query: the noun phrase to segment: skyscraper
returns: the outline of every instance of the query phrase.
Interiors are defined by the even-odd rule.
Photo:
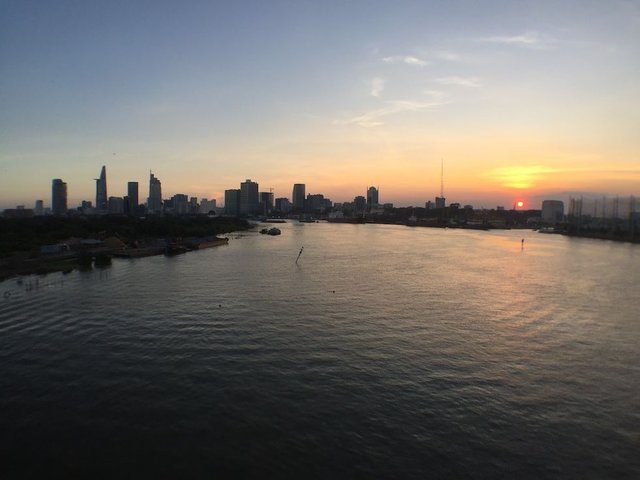
[[[161,183],[150,171],[149,191],[149,195],[147,205],[149,213],[162,213],[162,202]]]
[[[138,182],[128,182],[127,186],[128,208],[128,215],[134,216],[138,214],[139,196]]]
[[[367,210],[369,211],[373,208],[377,208],[377,207],[379,203],[379,193],[378,188],[372,186],[367,189],[367,197],[366,201],[367,205]]]
[[[305,192],[306,188],[305,189],[305,184],[294,184],[293,188],[292,197],[292,207],[294,211],[302,212],[304,209]]]
[[[226,215],[232,215],[236,216],[239,212],[240,196],[240,189],[229,189],[225,191],[225,204],[224,206]]]
[[[106,167],[102,166],[100,177],[96,181],[96,203],[95,208],[100,212],[104,212],[108,211],[107,183],[106,176]]]
[[[66,214],[67,210],[67,184],[60,179],[53,179],[52,184],[52,213],[55,215],[62,215]]]
[[[258,183],[254,182],[248,179],[240,184],[240,214],[250,214],[259,213],[259,202]]]

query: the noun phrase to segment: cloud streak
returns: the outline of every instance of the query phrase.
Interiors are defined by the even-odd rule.
[[[478,77],[471,77],[451,76],[446,77],[442,77],[436,80],[440,84],[444,85],[457,86],[476,88],[481,87],[482,85]]]
[[[554,43],[554,41],[551,37],[542,35],[538,32],[534,31],[530,31],[517,35],[501,35],[479,38],[479,42],[494,43],[524,47],[529,48],[542,48],[547,47]]]
[[[404,63],[408,65],[422,67],[427,66],[428,62],[424,60],[414,56],[389,56],[382,59],[385,63]]]
[[[400,100],[386,102],[384,107],[347,118],[339,119],[333,122],[337,125],[357,125],[363,127],[375,127],[385,124],[382,120],[384,117],[405,112],[411,112],[432,110],[439,106],[446,104],[446,101],[430,102],[420,102]]]

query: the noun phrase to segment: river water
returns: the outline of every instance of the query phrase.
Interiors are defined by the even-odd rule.
[[[282,236],[271,237],[250,232],[232,236],[228,246],[169,257],[117,260],[106,269],[13,279],[0,283],[0,430],[3,478],[47,478],[57,474],[87,478],[188,478],[239,477],[324,478],[640,478],[640,245],[539,234],[531,231],[464,231],[381,225],[311,224],[281,224]]]

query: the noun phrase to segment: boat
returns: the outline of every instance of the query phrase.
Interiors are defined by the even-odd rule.
[[[265,228],[261,229],[260,232],[261,234],[265,234],[272,235],[272,236],[279,235],[281,234],[281,230],[275,227],[273,227],[269,229]]]

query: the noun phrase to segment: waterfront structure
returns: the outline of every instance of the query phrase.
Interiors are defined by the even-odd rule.
[[[367,190],[367,194],[366,201],[367,211],[369,211],[373,208],[374,209],[378,207],[379,203],[379,191],[377,187],[370,186]]]
[[[304,211],[304,207],[305,193],[306,189],[305,184],[294,184],[292,194],[292,210],[300,212]]]
[[[63,215],[67,213],[67,183],[60,179],[52,179],[52,211],[53,215]]]
[[[106,167],[102,166],[99,178],[94,180],[96,180],[96,201],[95,206],[99,213],[106,213],[108,210],[107,183],[106,176]]]
[[[138,182],[129,181],[127,185],[127,209],[126,213],[129,215],[134,216],[138,214],[139,196],[139,187]]]
[[[239,213],[244,215],[260,213],[259,204],[259,200],[258,183],[254,182],[249,179],[246,180],[240,184],[240,202]]]
[[[150,171],[149,192],[149,198],[148,196],[147,206],[149,213],[162,213],[162,203],[161,182]]]
[[[236,216],[239,214],[240,206],[240,189],[230,189],[225,191],[225,202],[224,209],[226,215],[231,215]]]
[[[542,203],[541,218],[542,222],[546,224],[555,224],[564,221],[564,202],[557,200],[544,200]]]

